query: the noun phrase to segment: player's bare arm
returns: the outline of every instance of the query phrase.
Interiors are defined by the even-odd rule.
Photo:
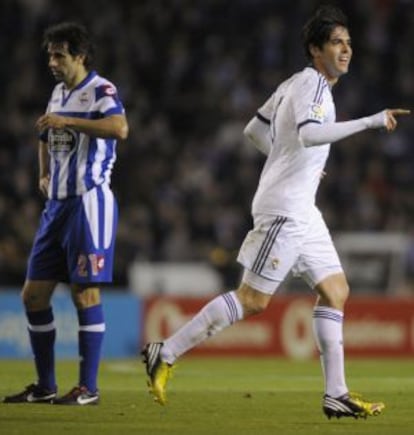
[[[36,121],[36,128],[41,132],[49,128],[62,129],[67,127],[72,128],[78,131],[94,137],[108,138],[112,138],[120,140],[124,140],[127,138],[129,129],[125,115],[112,115],[101,119],[95,120],[63,116],[52,113],[44,114]]]
[[[48,189],[50,180],[49,165],[49,158],[48,147],[47,142],[39,141],[38,148],[39,170],[39,190],[46,198],[48,194]]]

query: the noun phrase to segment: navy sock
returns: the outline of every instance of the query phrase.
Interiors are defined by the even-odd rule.
[[[89,391],[93,393],[97,390],[97,378],[99,366],[101,350],[105,328],[104,318],[102,305],[100,304],[82,310],[78,310],[79,328],[79,350],[80,362],[79,385],[86,386]]]
[[[36,369],[38,377],[38,385],[49,390],[56,390],[55,368],[54,347],[56,332],[52,309],[50,306],[48,309],[40,311],[26,312],[26,314],[28,321],[28,330],[32,349],[34,356]]]

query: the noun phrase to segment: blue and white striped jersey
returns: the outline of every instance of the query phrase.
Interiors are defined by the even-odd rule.
[[[64,129],[50,129],[42,133],[40,137],[42,141],[47,142],[50,156],[50,182],[48,195],[49,199],[63,199],[83,194],[98,185],[105,183],[109,185],[113,166],[116,159],[116,139],[92,137],[69,128]],[[98,119],[117,114],[124,114],[124,108],[118,96],[116,87],[110,82],[104,78],[99,76],[95,71],[91,71],[83,81],[72,90],[67,90],[63,82],[56,85],[50,98],[46,112],[68,116],[89,119]]]

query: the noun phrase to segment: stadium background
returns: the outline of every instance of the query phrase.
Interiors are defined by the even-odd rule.
[[[119,200],[121,214],[117,245],[115,287],[126,290],[130,285],[128,272],[132,262],[207,263],[219,274],[223,289],[234,287],[241,271],[234,260],[242,238],[251,225],[250,205],[264,158],[242,138],[242,128],[281,80],[306,64],[299,36],[302,24],[319,2],[304,0],[187,0],[105,1],[3,0],[0,5],[0,89],[3,107],[0,128],[0,294],[20,287],[24,279],[26,261],[43,203],[37,191],[37,139],[33,124],[45,108],[54,82],[47,69],[46,55],[40,50],[42,32],[47,25],[63,20],[78,20],[86,24],[96,37],[96,69],[116,84],[126,108],[130,126],[130,138],[118,146],[118,157],[112,184]],[[414,123],[409,119],[392,135],[376,132],[366,132],[334,145],[317,200],[333,233],[361,232],[372,235],[399,234],[405,239],[404,252],[400,259],[405,279],[390,294],[414,295],[414,190],[414,148],[412,143]],[[410,0],[351,0],[336,2],[349,16],[354,55],[350,71],[334,89],[339,121],[374,113],[386,107],[414,107],[414,3]],[[384,288],[369,289],[382,295]]]

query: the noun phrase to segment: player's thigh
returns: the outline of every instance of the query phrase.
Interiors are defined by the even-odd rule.
[[[245,272],[243,279],[252,287],[262,286],[261,290],[266,293],[271,294],[275,292],[280,284],[285,278],[296,261],[300,252],[304,234],[306,233],[306,226],[290,218],[281,216],[261,215],[255,218],[254,227],[247,235],[239,251],[238,260],[248,272]]]
[[[316,211],[310,223],[309,228],[305,237],[297,263],[292,270],[294,274],[302,277],[308,284],[311,288],[315,288],[317,284],[329,277],[334,275],[343,274],[343,269],[336,249],[328,229],[319,211]]]
[[[34,238],[30,254],[28,260],[26,279],[30,281],[64,281],[67,279],[66,266],[66,257],[60,242],[64,229],[62,216],[64,216],[64,208],[56,201],[48,201],[42,214],[38,228]]]
[[[71,283],[88,284],[112,281],[115,238],[118,220],[118,207],[112,192],[107,185],[103,185],[90,190],[83,195],[76,205],[77,209],[73,216],[73,220],[70,224],[65,245],[67,256],[67,265]]]

